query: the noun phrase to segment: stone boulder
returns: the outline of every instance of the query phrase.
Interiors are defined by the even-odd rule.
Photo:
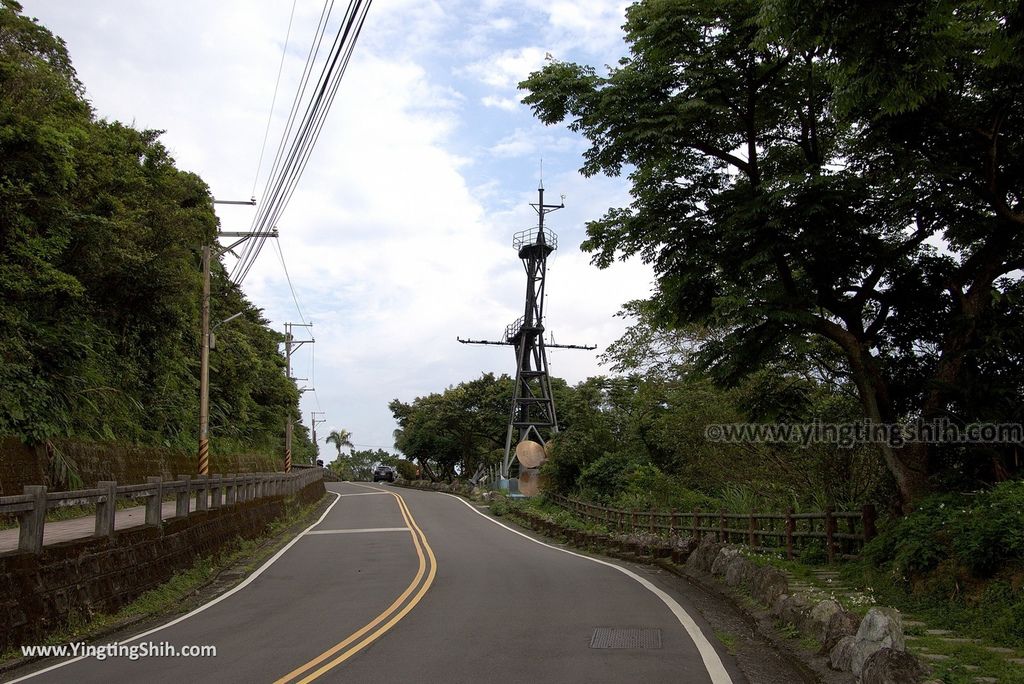
[[[855,636],[844,636],[829,650],[829,662],[832,669],[840,671],[848,672],[852,670],[852,662],[855,640]]]
[[[709,541],[700,544],[687,558],[687,566],[692,569],[704,572],[710,572],[712,564],[720,552],[726,545],[722,543]]]
[[[802,629],[806,623],[812,607],[808,598],[804,595],[796,594],[784,598],[780,603],[778,617],[783,623],[790,624]]]
[[[928,674],[928,670],[912,655],[904,651],[887,648],[881,648],[873,653],[865,662],[861,674],[861,684],[915,684],[922,681]]]
[[[710,570],[712,575],[720,576],[725,575],[726,569],[729,564],[732,560],[740,555],[739,549],[730,547],[723,547],[719,552],[712,563]]]
[[[836,601],[832,599],[826,599],[821,601],[810,610],[809,617],[809,632],[820,642],[824,643],[826,638],[828,627],[833,616],[839,613],[843,610],[841,605]]]
[[[823,641],[823,651],[828,654],[838,642],[844,637],[848,636],[853,637],[857,632],[860,622],[860,616],[845,610],[841,610],[832,615],[825,631],[825,635]]]
[[[902,617],[897,609],[885,607],[875,607],[870,609],[859,625],[855,640],[851,671],[857,676],[861,675],[865,663],[878,650],[886,648],[898,651],[905,651],[905,644],[902,625]]]
[[[758,567],[753,572],[750,579],[750,590],[755,599],[767,606],[773,606],[778,597],[788,593],[788,581],[784,573],[772,567]]]
[[[729,561],[725,571],[725,581],[727,585],[733,587],[748,584],[752,575],[756,571],[756,566],[748,559],[742,555],[738,554]]]

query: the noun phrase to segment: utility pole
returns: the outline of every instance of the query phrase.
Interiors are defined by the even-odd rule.
[[[198,470],[200,475],[209,475],[209,361],[210,345],[210,300],[211,262],[215,249],[217,256],[229,251],[251,237],[256,233],[229,233],[217,232],[221,236],[231,236],[241,238],[227,248],[216,245],[203,245],[202,250],[201,265],[203,278],[201,312],[200,407]],[[213,204],[256,205],[255,197],[247,201],[213,200]],[[276,237],[277,233],[275,229],[269,237]]]
[[[315,339],[295,341],[292,333],[293,327],[300,327],[313,328],[312,324],[299,324],[288,322],[285,326],[286,377],[290,380],[297,380],[291,376],[291,357],[293,352],[303,345],[315,343]],[[292,464],[293,418],[289,410],[286,420],[285,433],[285,445],[284,468],[285,472],[290,472]]]
[[[318,460],[319,452],[319,445],[317,440],[316,431],[317,425],[327,421],[323,418],[317,418],[318,415],[322,416],[326,414],[322,411],[311,411],[311,422],[312,440],[315,447],[315,451],[314,460]]]

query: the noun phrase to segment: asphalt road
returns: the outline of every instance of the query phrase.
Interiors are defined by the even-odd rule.
[[[199,609],[135,638],[125,635],[120,644],[214,645],[216,657],[85,658],[63,663],[54,660],[33,665],[34,673],[11,673],[34,682],[263,682],[333,681],[356,682],[680,682],[700,684],[748,681],[684,593],[655,571],[620,563],[599,562],[543,544],[526,534],[503,526],[457,497],[390,487],[336,483],[327,488],[340,496],[323,517],[244,583]],[[605,636],[619,639],[620,648],[595,648],[594,633],[599,628],[617,629]]]

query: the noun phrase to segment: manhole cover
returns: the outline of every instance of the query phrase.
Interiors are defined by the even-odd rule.
[[[662,647],[661,629],[652,628],[618,628],[600,627],[594,629],[590,647],[596,649],[657,649]]]

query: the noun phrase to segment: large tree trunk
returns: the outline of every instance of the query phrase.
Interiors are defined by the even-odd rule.
[[[875,357],[871,354],[869,344],[859,339],[852,333],[834,324],[829,323],[820,327],[819,331],[840,346],[848,362],[852,378],[857,388],[865,419],[871,423],[887,430],[897,430],[899,418],[892,408],[887,381],[883,375]],[[928,492],[929,460],[929,446],[926,442],[897,446],[883,438],[874,442],[895,482],[900,496],[902,510],[908,513],[915,501]]]

